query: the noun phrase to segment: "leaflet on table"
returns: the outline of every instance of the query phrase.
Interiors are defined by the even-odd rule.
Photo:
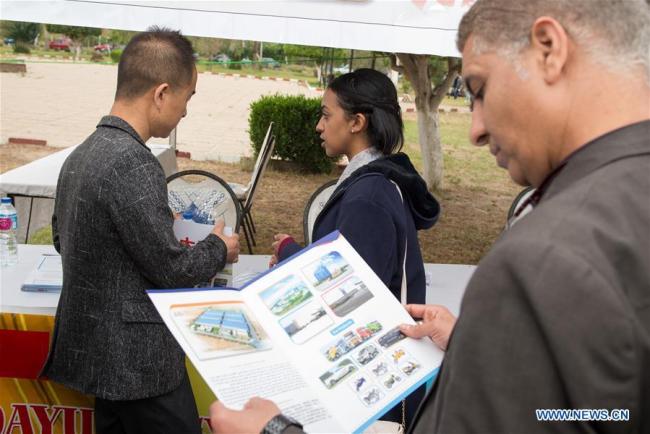
[[[251,282],[239,291],[202,288],[182,290],[149,290],[148,294],[167,325],[216,396],[229,407],[240,408],[254,395],[273,400],[284,412],[300,421],[308,432],[361,432],[410,393],[437,373],[443,355],[430,341],[405,338],[397,329],[398,324],[414,322],[401,305],[339,232],[334,232]]]
[[[31,292],[60,292],[62,288],[63,273],[61,259],[60,255],[56,254],[42,254],[38,261],[36,266],[30,273],[25,281],[21,286],[21,290]]]

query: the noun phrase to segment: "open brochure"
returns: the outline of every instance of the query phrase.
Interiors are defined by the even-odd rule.
[[[436,375],[443,355],[428,339],[416,340],[403,336],[396,327],[402,323],[414,323],[406,311],[342,235],[334,232],[251,282],[240,290],[201,288],[174,290],[149,290],[148,294],[165,322],[209,387],[226,406],[239,409],[254,395],[274,400],[284,413],[300,421],[307,432],[361,432],[419,386]]]

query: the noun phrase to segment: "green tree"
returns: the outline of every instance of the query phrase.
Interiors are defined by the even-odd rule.
[[[39,34],[40,32],[40,25],[36,23],[22,22],[14,21],[16,22],[10,22],[7,29],[7,36],[13,38],[17,42],[22,42],[32,44]]]
[[[418,127],[418,133],[424,171],[423,176],[429,188],[433,190],[438,190],[442,187],[443,171],[443,163],[442,146],[440,137],[438,108],[454,79],[458,75],[461,68],[461,60],[456,58],[444,58],[428,55],[420,55],[401,53],[390,53],[392,68],[404,74],[412,86],[415,93],[415,103],[417,111]]]
[[[108,37],[110,41],[114,44],[119,45],[126,45],[137,32],[113,29],[109,31]]]
[[[68,37],[72,41],[72,45],[75,51],[75,60],[80,60],[81,46],[82,42],[86,37],[93,36],[97,37],[101,35],[101,29],[97,28],[61,25],[47,24],[47,30],[51,33],[62,34]]]
[[[292,62],[303,63],[306,61],[313,62],[316,74],[320,82],[325,83],[324,77],[331,73],[331,68],[334,63],[338,64],[345,63],[348,58],[348,50],[335,48],[331,48],[308,46],[286,44],[283,46],[285,55],[289,57]]]
[[[265,42],[262,47],[263,55],[264,57],[268,57],[273,58],[278,61],[282,63],[284,62],[284,58],[285,54],[284,49],[284,45],[276,43],[267,43]]]

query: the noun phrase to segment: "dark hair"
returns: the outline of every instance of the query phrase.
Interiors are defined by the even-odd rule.
[[[173,31],[168,28],[153,26],[146,31],[138,34],[132,38],[122,53],[118,67],[116,98],[132,98],[140,96],[153,87],[163,83],[168,83],[171,87],[188,85],[191,81],[195,69],[192,44],[178,31]]]
[[[404,141],[403,130],[403,122],[401,116],[401,109],[398,101],[396,88],[390,79],[379,71],[364,68],[340,76],[332,81],[328,87],[337,97],[338,103],[349,116],[360,113],[365,115],[367,120],[367,133],[370,144],[385,155],[391,154],[401,149]]]

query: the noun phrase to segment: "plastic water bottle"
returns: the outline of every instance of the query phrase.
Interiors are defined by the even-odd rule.
[[[0,208],[0,266],[5,267],[14,265],[18,262],[17,247],[17,213],[11,202],[11,198],[5,197],[1,199]]]

